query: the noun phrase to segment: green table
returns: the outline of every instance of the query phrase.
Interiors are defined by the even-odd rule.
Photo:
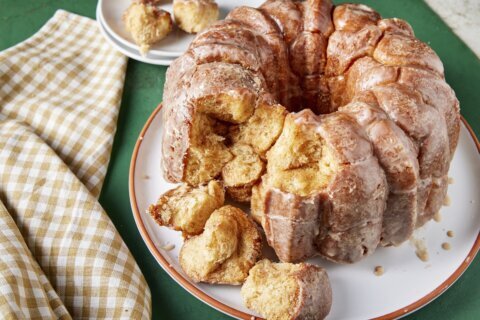
[[[128,192],[128,173],[131,154],[138,135],[149,115],[161,100],[165,76],[166,67],[150,65],[131,60],[128,64],[127,74],[120,115],[108,174],[101,194],[100,201],[112,220],[136,259],[152,291],[153,319],[231,319],[196,299],[174,282],[161,268],[149,252],[137,230],[130,207]],[[401,1],[395,0],[362,0],[362,2],[375,8],[385,17],[399,17],[411,22],[417,36],[431,45],[444,62],[446,77],[449,83],[454,89],[461,103],[462,113],[472,126],[477,136],[480,136],[480,89],[480,62],[476,57],[423,2],[416,0]],[[0,50],[7,48],[31,36],[60,8],[95,19],[96,0],[34,0],[0,0]],[[407,318],[409,319],[480,319],[480,258],[477,257],[462,277],[445,293],[432,303]]]

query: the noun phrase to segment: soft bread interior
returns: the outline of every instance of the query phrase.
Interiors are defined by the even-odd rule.
[[[125,12],[122,18],[126,29],[130,34],[136,43],[139,45],[142,55],[146,53],[151,45],[166,37],[172,29],[172,24],[170,14],[153,6],[143,3],[134,1],[131,4]]]
[[[206,222],[214,210],[220,208],[224,202],[224,191],[222,186],[218,181],[212,180],[206,186],[202,186],[195,188],[187,185],[183,185],[167,192],[161,196],[156,204],[149,207],[148,211],[159,225],[171,227],[176,230],[181,231],[187,237],[199,234],[203,231]]]
[[[260,183],[256,185],[252,188],[251,203],[251,211],[250,213],[254,221],[255,221],[261,225],[263,225],[263,220],[265,213],[266,208],[265,207],[265,191],[264,184],[265,183],[261,182]]]
[[[265,153],[273,144],[280,134],[287,111],[282,106],[260,103],[255,107],[256,101],[249,99],[250,95],[245,93],[238,95],[229,93],[224,95],[208,96],[196,100],[197,111],[193,119],[189,152],[187,157],[185,179],[190,185],[198,185],[204,183],[221,175],[230,196],[237,201],[250,201],[252,186],[259,180],[265,169],[264,159]]]
[[[203,113],[197,113],[193,118],[191,132],[190,146],[186,166],[185,181],[191,185],[198,185],[213,179],[218,176],[225,164],[233,158],[225,143],[225,137],[220,134],[216,129],[216,124],[219,122]]]
[[[249,145],[241,144],[234,144],[230,150],[235,157],[222,168],[222,179],[227,190],[230,195],[240,201],[249,201],[251,194],[251,187],[258,182],[265,169],[265,164]]]
[[[230,127],[229,137],[234,144],[247,144],[251,145],[255,152],[263,157],[264,157],[265,153],[275,142],[282,130],[285,117],[287,113],[286,109],[280,105],[276,105],[260,104],[255,110],[254,114],[245,122],[239,125]]]
[[[202,235],[186,241],[182,249],[180,261],[184,270],[188,275],[192,275],[192,279],[205,279],[207,275],[213,271],[227,259],[237,250],[238,238],[240,231],[236,220],[222,214],[221,211],[215,211],[208,220],[205,226],[205,230]]]
[[[295,315],[297,300],[300,289],[296,279],[293,275],[298,269],[297,265],[286,263],[273,263],[266,259],[260,261],[251,269],[248,277],[241,290],[242,295],[246,306],[258,312],[268,319],[292,319]]]
[[[195,100],[196,110],[207,114],[217,119],[233,123],[241,123],[246,121],[254,112],[256,101],[256,97],[254,93],[248,90],[240,90],[244,92],[224,92],[211,95],[207,95]]]
[[[176,24],[183,30],[189,33],[196,33],[203,30],[218,19],[219,12],[218,5],[213,1],[203,1],[199,3],[196,1],[183,1],[174,1],[173,8]]]
[[[268,174],[268,181],[270,185],[283,191],[292,193],[302,196],[308,196],[325,188],[328,184],[338,165],[333,152],[325,143],[321,136],[315,129],[312,124],[297,121],[289,115],[286,119],[282,133],[274,145],[267,154],[268,164],[267,168]]]
[[[197,282],[232,284],[241,284],[246,278],[251,267],[254,265],[261,253],[261,236],[254,223],[243,211],[232,206],[223,206],[215,211],[210,217],[205,226],[205,231],[200,235],[187,240],[182,248],[179,256],[179,260],[182,268],[188,276]]]

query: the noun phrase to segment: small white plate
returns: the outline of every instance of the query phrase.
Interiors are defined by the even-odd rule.
[[[153,54],[149,52],[146,56],[142,56],[137,50],[126,47],[115,39],[109,33],[106,29],[102,19],[99,14],[99,7],[97,7],[97,21],[100,30],[104,37],[119,51],[125,55],[131,58],[145,63],[158,65],[162,65],[169,66],[174,59],[175,58],[169,57],[164,57]]]
[[[314,258],[307,261],[327,268],[333,290],[333,304],[329,319],[392,319],[401,317],[422,307],[440,295],[459,278],[474,258],[480,247],[480,198],[480,145],[466,125],[462,123],[459,143],[448,175],[455,180],[449,187],[448,193],[452,204],[441,209],[441,222],[431,221],[415,232],[417,238],[424,239],[430,258],[428,262],[422,262],[417,257],[413,245],[407,242],[398,247],[388,248],[379,248],[374,254],[359,262],[351,265],[340,265],[328,262],[320,258]],[[239,286],[231,286],[196,284],[190,281],[179,265],[178,256],[183,240],[180,233],[158,226],[146,211],[149,205],[156,202],[159,195],[176,186],[165,181],[161,172],[160,163],[162,128],[162,113],[160,105],[151,115],[140,134],[133,153],[130,167],[129,186],[131,204],[137,226],[149,250],[164,270],[178,283],[193,295],[213,307],[231,316],[242,319],[250,319],[255,315],[243,305]],[[376,266],[383,266],[385,271],[383,276],[375,276],[373,271]],[[452,250],[444,251],[440,246],[445,242],[451,243]],[[455,235],[452,239],[446,236],[447,230],[453,230]],[[165,245],[174,244],[173,250],[165,250]]]
[[[100,9],[97,15],[102,17],[105,28],[111,36],[115,38],[118,42],[131,49],[138,51],[139,49],[129,34],[125,29],[122,19],[123,14],[130,4],[132,0],[99,0],[98,5]],[[184,53],[195,36],[184,32],[174,25],[174,29],[167,37],[151,47],[149,53],[167,57],[177,57]],[[265,1],[259,0],[246,0],[241,2],[230,0],[217,0],[220,10],[220,15],[219,19],[223,19],[231,10],[238,6],[242,5],[256,7],[260,6]],[[169,2],[158,6],[171,13],[173,19],[172,1]]]

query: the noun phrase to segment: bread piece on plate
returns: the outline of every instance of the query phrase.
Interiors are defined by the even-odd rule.
[[[148,211],[153,218],[159,225],[169,227],[175,230],[181,231],[185,237],[188,237],[202,233],[206,222],[212,213],[214,211],[222,206],[224,202],[224,191],[223,187],[218,181],[212,180],[206,185],[195,188],[187,185],[182,185],[174,189],[168,191],[160,197],[156,204],[149,207]]]
[[[160,9],[148,3],[145,3],[134,1],[125,12],[123,16],[123,21],[126,29],[131,35],[133,39],[138,46],[142,55],[146,54],[150,47],[150,46],[166,37],[172,31],[172,20],[170,14],[166,11]]]
[[[332,302],[332,293],[328,276],[324,269],[317,266],[305,263],[296,264],[286,263],[274,263],[265,259],[258,262],[251,270],[247,279],[242,287],[241,292],[245,305],[249,308],[259,313],[268,320],[318,319],[324,319],[330,311]]]
[[[217,3],[211,0],[173,0],[173,9],[175,20],[180,29],[181,29],[188,33],[196,33],[202,31],[218,19],[219,13],[219,9]]]
[[[195,282],[238,285],[244,282],[251,267],[255,264],[261,253],[261,236],[254,222],[241,210],[232,206],[227,205],[215,211],[208,220],[205,226],[205,231],[200,235],[186,240],[180,252],[179,258],[180,264],[185,273]]]

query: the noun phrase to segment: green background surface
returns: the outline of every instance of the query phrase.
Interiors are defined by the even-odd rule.
[[[161,100],[165,76],[166,67],[145,64],[129,59],[127,73],[117,131],[107,177],[101,194],[100,201],[133,254],[145,276],[152,292],[153,319],[229,319],[231,318],[211,308],[195,298],[173,281],[161,268],[149,252],[136,227],[130,207],[128,191],[128,172],[131,155],[138,135],[149,115]],[[392,0],[362,0],[361,2],[371,6],[377,10],[385,17],[400,17],[410,22],[419,38],[428,43],[438,54],[444,63],[447,81],[454,89],[461,104],[461,112],[474,129],[478,138],[480,134],[480,113],[479,109],[480,81],[480,62],[462,41],[458,39],[434,12],[423,1],[413,0],[404,1]],[[0,50],[7,48],[31,36],[60,8],[95,19],[96,0],[0,0]],[[480,258],[477,257],[465,273],[450,289],[437,299],[422,309],[407,317],[409,319],[480,319]]]

